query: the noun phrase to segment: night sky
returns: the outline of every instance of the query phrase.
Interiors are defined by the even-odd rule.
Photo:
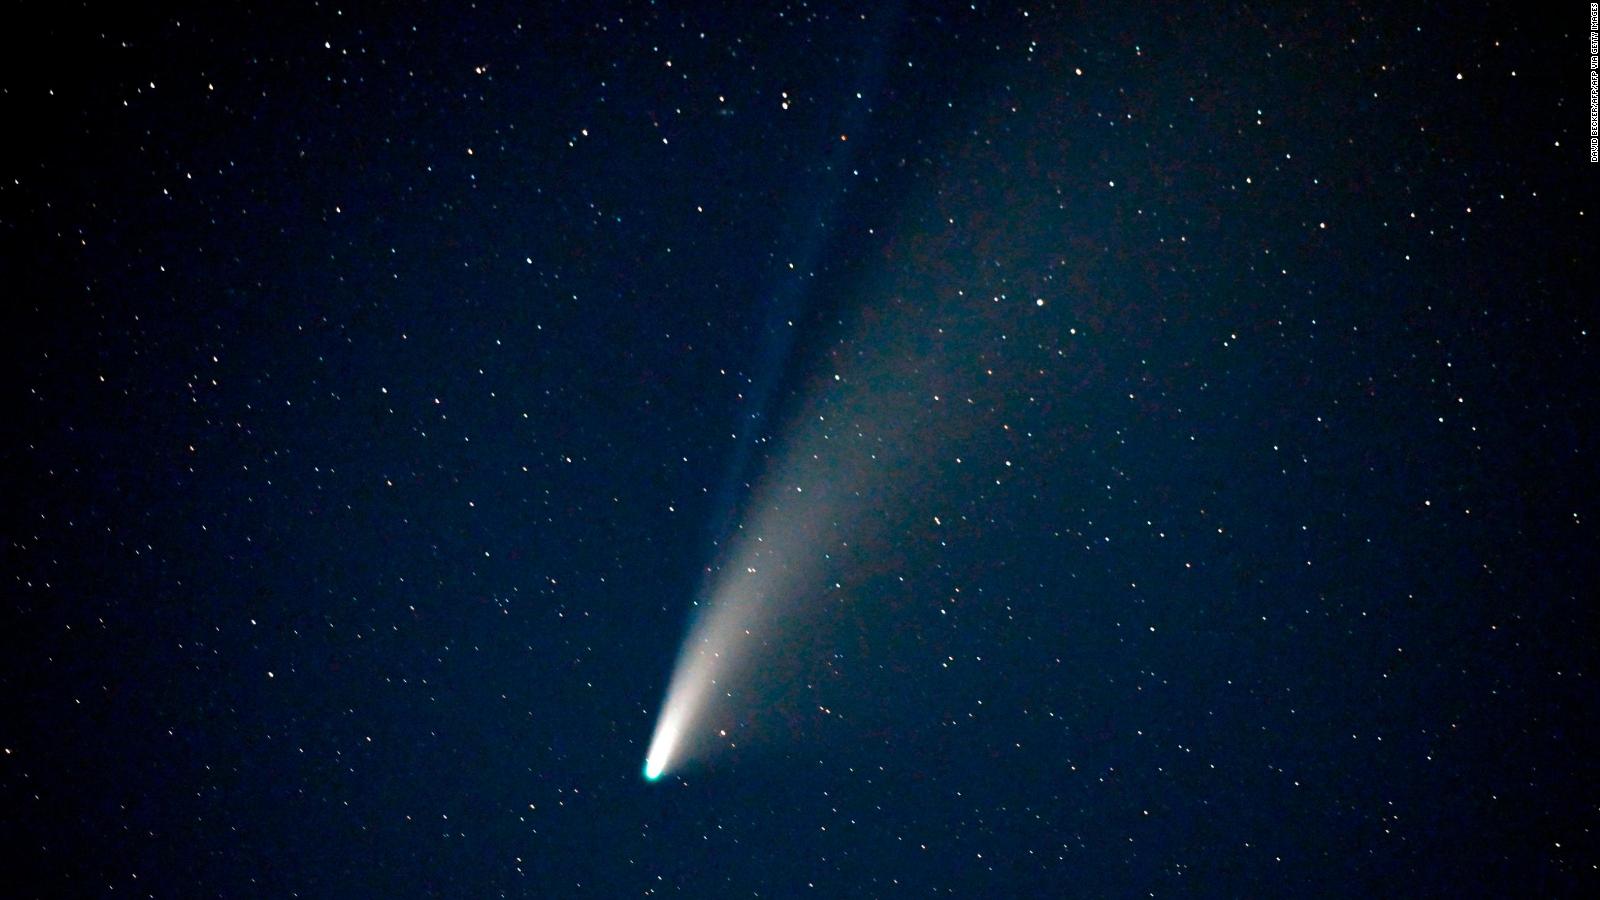
[[[5,296],[0,808],[7,894],[21,897],[1580,896],[1600,881],[1594,504],[1596,166],[1588,161],[1587,6],[928,4],[439,3],[361,8],[294,1],[171,12],[156,4],[27,3],[13,11],[0,70],[0,295]],[[780,571],[743,598],[755,625],[688,755],[653,783],[640,772],[686,634],[760,559]]]

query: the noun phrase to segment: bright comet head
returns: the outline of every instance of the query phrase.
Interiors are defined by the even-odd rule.
[[[676,717],[670,713],[662,718],[652,738],[644,768],[644,777],[649,781],[657,781],[664,772],[670,755],[677,743],[679,736],[679,725]]]

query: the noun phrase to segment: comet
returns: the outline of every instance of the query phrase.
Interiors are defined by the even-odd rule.
[[[840,604],[866,607],[874,599],[852,593],[865,577],[881,568],[885,555],[904,556],[911,521],[943,527],[936,508],[963,457],[949,445],[971,444],[975,430],[991,423],[983,416],[944,402],[954,391],[968,391],[972,376],[960,364],[987,352],[989,335],[961,293],[906,300],[906,285],[892,282],[862,287],[881,300],[839,326],[842,334],[809,362],[796,407],[771,439],[763,437],[759,472],[693,602],[694,616],[670,677],[644,763],[643,777],[652,783],[718,751],[755,744],[779,731],[789,736],[805,724],[807,711],[821,708],[805,669],[829,657],[846,637],[824,628],[857,627],[871,617],[838,614]]]
[[[1073,390],[1047,397],[1036,387],[1047,366],[1082,366],[1086,386],[1107,360],[1064,339],[1062,304],[990,292],[997,266],[1020,272],[1066,263],[1034,259],[1034,218],[996,214],[999,238],[981,253],[973,248],[971,228],[949,214],[950,198],[1011,198],[1018,190],[1003,168],[962,166],[948,173],[949,182],[886,228],[885,263],[818,280],[814,262],[830,251],[826,233],[835,185],[823,180],[800,220],[817,230],[792,242],[802,250],[773,302],[763,365],[732,436],[736,442],[725,489],[712,495],[714,552],[692,604],[693,617],[672,671],[644,759],[643,778],[655,782],[720,752],[806,734],[819,715],[832,717],[837,694],[863,688],[880,665],[833,665],[845,653],[873,654],[893,640],[868,640],[865,631],[888,619],[883,582],[918,563],[921,550],[938,554],[937,568],[950,572],[952,531],[982,528],[985,497],[1023,475],[1008,454],[1033,432],[1012,426],[1048,410],[1091,401]],[[829,316],[804,316],[804,294],[824,286],[835,293]],[[870,696],[836,714],[851,727],[872,704]],[[854,153],[868,132],[853,126],[839,128]],[[880,45],[867,58],[888,59]],[[850,114],[866,117],[867,103]]]
[[[825,601],[826,584],[820,576],[838,559],[840,542],[850,536],[851,503],[860,506],[864,492],[850,490],[892,453],[867,437],[882,437],[881,430],[864,424],[865,419],[898,411],[880,409],[884,396],[869,371],[859,386],[831,370],[812,379],[804,410],[783,430],[783,442],[764,432],[772,400],[791,355],[796,320],[803,319],[817,259],[828,251],[830,226],[845,191],[843,171],[869,132],[868,119],[888,64],[888,51],[901,15],[898,3],[879,12],[857,55],[862,65],[852,97],[841,109],[836,144],[830,139],[829,164],[818,168],[822,176],[803,193],[791,217],[797,235],[782,242],[800,248],[775,286],[758,377],[753,380],[749,403],[735,432],[737,443],[725,488],[718,495],[728,515],[713,522],[713,538],[721,553],[719,564],[709,565],[694,619],[676,662],[646,754],[642,777],[654,783],[771,711],[761,698],[776,680],[766,663],[775,646],[786,645],[785,630],[801,626],[800,614]],[[768,460],[738,524],[731,524],[740,505],[734,500],[753,455],[780,444],[785,448]]]
[[[900,544],[907,516],[932,521],[920,508],[938,495],[956,455],[934,451],[942,442],[963,437],[969,423],[948,417],[934,397],[945,393],[953,335],[962,331],[961,309],[929,304],[913,308],[892,303],[889,314],[846,332],[869,334],[843,352],[829,353],[799,394],[805,399],[773,440],[762,442],[770,451],[726,542],[707,572],[693,605],[694,616],[670,677],[643,767],[644,780],[654,782],[718,751],[756,744],[778,731],[792,735],[809,710],[819,708],[803,670],[828,656],[839,636],[818,629],[822,622],[839,622],[838,605],[868,603],[849,588],[880,565],[883,552]]]
[[[761,567],[746,565],[737,576],[718,581],[710,596],[701,606],[704,613],[694,626],[681,651],[647,753],[643,773],[645,780],[653,782],[675,768],[687,754],[706,749],[712,731],[703,725],[715,700],[731,696],[726,687],[732,677],[740,674],[758,643],[757,636],[769,630],[756,620],[760,618],[766,626],[778,620],[776,604],[758,602],[767,595]],[[749,551],[743,562],[758,562],[769,558],[758,551]]]
[[[644,768],[644,776],[649,782],[659,780],[667,766],[680,734],[680,729],[676,719],[669,721],[665,717],[652,740]]]

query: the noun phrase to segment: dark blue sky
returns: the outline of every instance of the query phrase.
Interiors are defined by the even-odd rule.
[[[4,576],[0,812],[18,896],[1006,896],[1581,895],[1596,876],[1593,440],[1595,166],[1587,161],[1586,20],[1496,6],[1182,7],[935,5],[412,4],[365,8],[295,3],[193,10],[31,4],[0,68],[0,113],[11,132],[0,191],[0,262],[7,287]],[[856,536],[797,603],[807,623],[767,649],[747,738],[648,785],[639,769],[693,607],[786,455],[818,438],[806,415],[841,409]],[[835,372],[873,402],[829,407]]]

